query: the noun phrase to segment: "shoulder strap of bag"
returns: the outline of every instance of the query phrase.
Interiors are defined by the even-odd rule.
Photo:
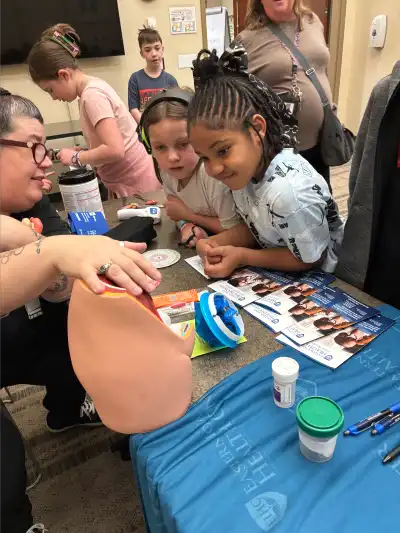
[[[271,30],[286,46],[297,60],[304,70],[306,74],[310,80],[313,84],[318,93],[324,107],[330,105],[329,101],[323,88],[315,72],[315,69],[310,66],[307,60],[304,56],[289,38],[283,30],[276,24],[272,22],[268,22],[268,26]]]

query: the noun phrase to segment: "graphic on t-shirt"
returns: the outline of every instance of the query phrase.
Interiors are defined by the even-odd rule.
[[[139,89],[140,106],[140,110],[141,112],[147,103],[154,95],[163,90],[162,88],[150,88],[146,89]]]

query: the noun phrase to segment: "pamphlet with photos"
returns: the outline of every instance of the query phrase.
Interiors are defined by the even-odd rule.
[[[378,336],[393,325],[396,321],[382,315],[378,315],[369,319],[348,327],[339,332],[332,333],[328,336],[306,344],[301,346],[297,345],[282,334],[275,339],[280,342],[294,348],[309,358],[332,369],[336,369],[350,358],[361,350],[371,342]]]
[[[243,309],[254,318],[255,318],[274,332],[278,333],[282,331],[292,325],[297,323],[290,314],[281,315],[259,304],[260,299],[258,301],[248,305]]]
[[[265,296],[257,301],[257,305],[264,306],[282,315],[287,314],[292,307],[299,303],[305,298],[310,296],[328,285],[336,279],[334,275],[320,271],[310,271],[299,279],[288,285],[272,293]]]
[[[366,320],[378,314],[378,310],[374,308],[363,304],[349,295],[345,293],[336,287],[330,288],[328,287],[317,292],[289,310],[296,323],[283,330],[282,333],[297,344],[302,345],[335,332],[343,330],[348,327],[359,322]]]
[[[279,289],[293,282],[295,278],[293,275],[274,271],[269,271],[252,267],[253,268],[246,268],[236,271],[226,280],[217,281],[209,285],[210,288],[225,295],[235,303],[243,307],[250,304],[266,295]]]

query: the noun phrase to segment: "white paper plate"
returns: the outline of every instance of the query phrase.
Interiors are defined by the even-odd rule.
[[[155,250],[147,251],[142,254],[153,266],[159,269],[167,267],[172,265],[178,262],[181,256],[180,253],[175,250],[169,249],[157,249]]]

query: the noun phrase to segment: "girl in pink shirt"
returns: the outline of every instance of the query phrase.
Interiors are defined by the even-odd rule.
[[[82,131],[89,149],[81,152],[78,148],[73,149],[63,148],[57,156],[64,165],[79,166],[89,164],[97,169],[98,175],[107,188],[119,197],[124,197],[152,191],[161,187],[156,177],[151,157],[139,141],[136,132],[136,123],[121,99],[111,86],[104,81],[84,74],[78,67],[76,58],[79,54],[79,37],[73,29],[66,24],[57,24],[43,33],[41,38],[33,47],[28,57],[28,63],[32,80],[55,100],[71,102],[80,96],[79,105]]]

